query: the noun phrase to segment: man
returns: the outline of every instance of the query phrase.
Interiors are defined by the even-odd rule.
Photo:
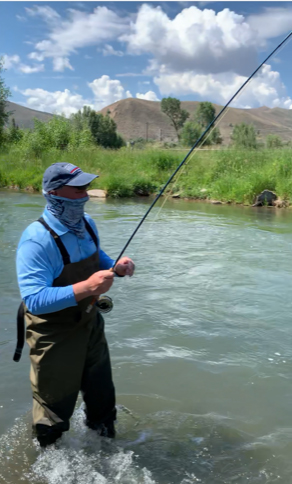
[[[33,428],[41,447],[53,443],[69,428],[69,420],[73,413],[79,391],[81,391],[85,402],[86,424],[89,428],[97,430],[100,435],[111,437],[115,435],[114,422],[116,418],[115,395],[108,348],[104,333],[104,321],[95,303],[98,297],[108,291],[112,285],[115,274],[119,276],[133,275],[134,265],[131,259],[124,257],[119,260],[113,271],[114,261],[100,247],[98,233],[94,222],[89,215],[84,213],[84,205],[89,198],[86,190],[97,175],[85,173],[78,167],[69,163],[55,163],[46,170],[43,177],[43,194],[48,202],[41,218],[29,225],[22,235],[17,252],[17,269],[18,281],[24,306],[24,315],[27,328],[26,338],[30,348],[31,370],[30,374],[33,396]]]

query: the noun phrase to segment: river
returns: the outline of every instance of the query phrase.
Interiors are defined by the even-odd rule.
[[[127,250],[127,254],[134,259],[137,269],[134,277],[116,280],[109,294],[114,299],[114,310],[105,317],[117,394],[118,412],[117,437],[114,442],[99,438],[84,426],[82,404],[79,400],[69,431],[57,445],[41,451],[30,435],[31,417],[31,401],[28,350],[26,346],[21,362],[12,362],[16,336],[16,312],[20,300],[15,273],[15,258],[17,245],[22,232],[28,224],[39,217],[44,206],[42,195],[0,191],[0,278],[1,298],[0,333],[0,482],[12,484],[28,483],[47,484],[174,484],[273,483],[290,484],[292,480],[292,430],[291,413],[292,391],[292,296],[292,213],[287,210],[212,205],[173,200],[166,203],[162,210],[155,208]],[[87,202],[87,210],[99,227],[102,248],[115,258],[149,205],[149,199],[138,201],[117,201],[99,200]]]

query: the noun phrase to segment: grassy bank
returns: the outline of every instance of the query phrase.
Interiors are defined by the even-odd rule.
[[[53,150],[43,153],[39,159],[26,159],[16,148],[4,153],[0,153],[0,187],[17,186],[21,189],[31,187],[35,190],[41,190],[41,183],[44,170],[52,163],[58,161],[70,162],[78,165],[85,171],[99,174],[100,178],[94,182],[93,187],[107,190],[109,195],[113,197],[129,197],[147,192],[154,193],[159,190],[185,155],[187,151],[155,150],[132,150],[124,148],[117,151],[92,148],[78,150],[71,152]],[[245,151],[226,150],[210,151],[197,151],[187,164],[182,173],[170,186],[172,193],[179,193],[181,197],[212,199],[235,203],[253,203],[255,196],[265,189],[274,190],[281,199],[292,200],[292,153],[290,149],[277,150]]]

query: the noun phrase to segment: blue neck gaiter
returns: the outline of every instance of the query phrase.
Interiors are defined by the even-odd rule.
[[[81,238],[85,238],[85,224],[83,219],[84,213],[84,207],[85,203],[89,200],[89,196],[78,199],[70,199],[53,195],[43,191],[43,193],[47,201],[47,207],[48,211],[58,219],[70,232],[74,233],[77,237]]]

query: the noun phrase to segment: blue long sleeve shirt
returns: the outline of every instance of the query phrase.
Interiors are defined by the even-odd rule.
[[[61,254],[53,238],[47,229],[40,223],[36,221],[29,225],[23,233],[18,246],[16,261],[18,282],[22,299],[23,299],[29,311],[33,314],[42,314],[59,311],[68,307],[77,305],[74,294],[72,285],[61,287],[53,287],[53,282],[61,273],[64,267]],[[90,256],[96,251],[96,247],[90,235],[86,230],[85,239],[79,238],[71,232],[55,217],[46,209],[45,209],[42,215],[45,221],[60,237],[69,254],[72,263],[82,260]],[[99,248],[99,253],[100,269],[105,270],[111,268],[114,264],[114,260],[107,255],[104,251]],[[95,224],[89,215],[85,213],[85,217],[94,231],[99,241],[98,232]]]

